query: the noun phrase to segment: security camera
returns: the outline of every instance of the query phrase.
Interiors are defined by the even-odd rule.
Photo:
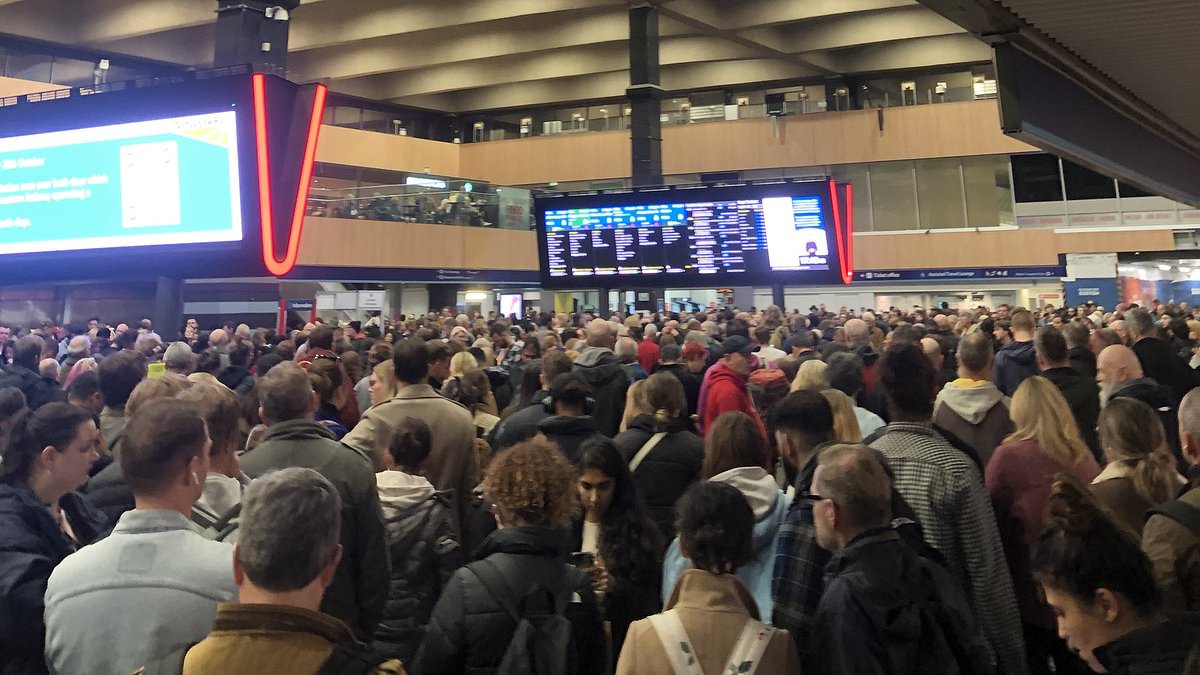
[[[289,20],[290,16],[288,9],[280,6],[273,6],[265,9],[265,15],[267,18],[282,22],[286,22]]]

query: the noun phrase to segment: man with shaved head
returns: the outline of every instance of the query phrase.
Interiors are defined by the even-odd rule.
[[[843,326],[844,331],[852,351],[862,359],[864,366],[864,391],[870,393],[874,391],[876,376],[876,364],[879,359],[879,355],[870,343],[870,327],[865,321],[856,318],[847,320]]]
[[[1189,467],[1190,488],[1177,500],[1152,509],[1143,531],[1142,542],[1143,549],[1152,562],[1154,574],[1168,610],[1181,611],[1200,611],[1200,534],[1191,523],[1200,522],[1200,489],[1194,489],[1200,486],[1200,389],[1193,389],[1183,399],[1179,409],[1178,430],[1182,454]]]
[[[1163,424],[1170,445],[1178,459],[1179,453],[1179,442],[1176,412],[1177,408],[1170,390],[1153,379],[1145,376],[1141,364],[1133,350],[1122,345],[1113,345],[1104,349],[1098,358],[1096,380],[1100,387],[1101,406],[1105,406],[1110,399],[1121,397],[1134,398],[1145,403],[1157,412]]]
[[[993,362],[992,342],[988,334],[977,331],[964,337],[960,343],[958,357],[958,378],[946,384],[937,396],[933,420],[934,424],[949,431],[972,447],[985,468],[993,452],[1014,429],[1008,410],[1009,400],[992,382]]]
[[[621,419],[624,411],[626,392],[629,385],[629,377],[613,350],[616,343],[618,325],[602,319],[594,319],[585,326],[587,346],[574,361],[574,371],[581,373],[592,389],[595,403],[592,415],[601,434],[611,437],[618,433]]]

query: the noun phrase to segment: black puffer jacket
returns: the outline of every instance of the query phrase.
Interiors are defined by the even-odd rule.
[[[704,440],[690,430],[688,422],[681,419],[671,419],[666,428],[667,434],[643,460],[633,475],[637,488],[649,510],[649,514],[664,536],[664,542],[674,539],[674,508],[677,501],[691,484],[700,479],[704,453]],[[634,419],[627,430],[613,439],[627,465],[655,433],[654,417],[649,415],[642,415]]]
[[[7,387],[15,387],[21,390],[26,399],[28,407],[32,410],[36,410],[47,403],[66,401],[66,396],[60,384],[54,379],[41,376],[32,370],[20,365],[14,364],[0,369],[0,388]]]
[[[481,557],[498,566],[516,605],[538,584],[555,594],[566,587],[573,588],[575,596],[567,605],[566,616],[574,626],[575,656],[580,675],[598,675],[604,672],[606,663],[604,633],[588,576],[564,563],[565,531],[539,528],[504,528],[491,534],[480,548]],[[509,647],[516,624],[474,573],[464,567],[454,573],[438,601],[419,652],[408,670],[411,675],[492,675]]]
[[[577,464],[580,456],[580,447],[584,441],[599,436],[596,420],[589,416],[573,417],[554,416],[544,419],[538,426],[538,430],[558,446],[569,461],[573,464]]]
[[[102,512],[110,523],[115,524],[122,514],[128,511],[133,510],[135,506],[134,497],[124,478],[122,469],[119,462],[113,461],[89,479],[80,491],[85,495],[88,502],[95,508]]]
[[[574,372],[581,373],[593,389],[592,397],[595,401],[595,408],[592,414],[599,430],[604,436],[613,437],[618,433],[624,410],[626,395],[629,385],[629,376],[611,349],[596,347],[588,347],[574,361]]]
[[[463,553],[455,534],[449,500],[422,477],[392,471],[376,474],[391,564],[389,588],[382,619],[376,631],[374,649],[407,663],[411,662],[421,642],[438,596],[449,580],[450,576],[463,562]]]

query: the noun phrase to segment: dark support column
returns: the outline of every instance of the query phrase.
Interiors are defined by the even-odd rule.
[[[300,5],[300,0],[217,0],[217,27],[213,66],[219,67],[248,64],[258,67],[267,66],[286,68],[287,61],[290,14]]]
[[[174,341],[181,337],[180,333],[183,321],[183,283],[182,279],[163,277],[157,277],[155,293],[154,316],[153,320],[155,331],[166,341]]]
[[[785,299],[784,286],[781,284],[776,284],[772,286],[772,303],[782,310],[786,310],[785,303]]]
[[[660,103],[663,93],[660,82],[658,12],[656,7],[648,3],[631,7],[629,11],[630,35],[630,86],[626,93],[631,101],[632,112],[631,129],[632,151],[632,182],[635,187],[662,185],[662,177]]]
[[[609,304],[609,296],[611,288],[600,288],[596,309],[596,317],[607,318],[611,315],[612,309]]]

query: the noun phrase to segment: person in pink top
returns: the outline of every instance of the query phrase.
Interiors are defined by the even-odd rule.
[[[1012,398],[1010,413],[1016,428],[993,453],[985,471],[985,484],[992,502],[1020,611],[1031,673],[1050,673],[1048,663],[1053,660],[1057,673],[1086,672],[1079,660],[1057,636],[1054,614],[1039,597],[1031,568],[1031,552],[1043,527],[1052,485],[1057,474],[1070,474],[1086,486],[1101,470],[1083,441],[1066,400],[1055,385],[1043,377],[1035,376],[1022,381]]]

